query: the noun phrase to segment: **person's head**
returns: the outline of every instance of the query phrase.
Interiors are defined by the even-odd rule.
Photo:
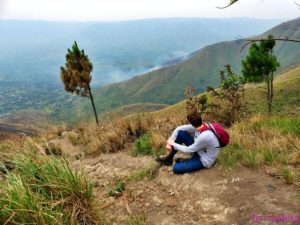
[[[195,127],[198,127],[202,125],[202,120],[201,115],[200,113],[196,111],[191,111],[193,112],[189,112],[187,116],[187,119],[190,124]]]

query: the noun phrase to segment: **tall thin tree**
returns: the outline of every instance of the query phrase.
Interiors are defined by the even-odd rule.
[[[248,55],[245,60],[242,60],[242,73],[244,77],[246,82],[260,82],[265,81],[267,85],[267,95],[268,115],[270,116],[272,112],[273,96],[273,85],[274,73],[279,65],[280,65],[276,58],[273,54],[273,49],[276,43],[271,34],[267,39],[261,40],[259,44],[253,43],[250,48]]]
[[[96,123],[99,124],[98,118],[90,86],[90,83],[92,79],[91,73],[93,69],[93,66],[88,57],[85,53],[84,50],[80,50],[80,49],[75,41],[71,49],[68,49],[68,52],[65,57],[66,59],[65,68],[62,65],[60,75],[65,88],[65,91],[73,93],[83,97],[90,97],[95,116]]]

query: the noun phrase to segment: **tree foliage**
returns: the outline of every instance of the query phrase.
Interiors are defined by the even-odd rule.
[[[66,55],[66,62],[65,67],[61,67],[61,79],[64,84],[66,92],[76,93],[78,95],[83,96],[85,97],[89,95],[88,88],[88,86],[92,78],[91,75],[90,75],[93,69],[93,66],[88,57],[84,52],[84,50],[80,50],[76,42],[73,43],[72,49],[68,49],[68,53]]]
[[[218,89],[215,89],[211,87],[207,87],[207,94],[197,95],[196,91],[193,87],[189,87],[185,90],[186,102],[186,112],[195,111],[200,112],[205,120],[213,121],[217,121],[227,126],[231,126],[235,122],[240,120],[243,116],[246,108],[246,104],[244,100],[244,80],[239,76],[234,73],[230,65],[226,65],[224,70],[221,70],[219,75],[220,77],[220,85]]]
[[[206,113],[209,114],[226,125],[231,126],[235,122],[240,120],[244,115],[246,108],[246,103],[244,100],[244,84],[245,82],[243,78],[234,73],[230,65],[225,65],[225,69],[220,71],[220,85],[219,89],[215,89],[211,87],[207,87],[207,92],[211,94],[214,98],[213,99],[213,104],[210,104]]]
[[[65,91],[73,93],[83,97],[90,97],[95,115],[96,121],[98,125],[98,119],[96,109],[94,103],[92,94],[90,84],[92,78],[91,73],[93,69],[93,66],[88,57],[85,53],[84,50],[80,50],[80,49],[75,41],[71,49],[68,49],[68,52],[65,57],[66,59],[65,67],[61,67],[61,71],[60,76],[65,88]]]
[[[253,43],[250,48],[249,51],[248,55],[245,60],[242,60],[242,73],[245,79],[245,81],[250,82],[254,82],[258,83],[259,82],[265,81],[270,78],[269,77],[271,73],[275,72],[278,66],[280,65],[276,58],[277,57],[272,54],[273,50],[274,47],[276,43],[272,36],[270,36],[265,40],[261,40],[259,44]]]
[[[246,82],[254,82],[256,83],[265,81],[267,85],[267,92],[268,112],[271,116],[271,111],[273,99],[273,81],[274,77],[273,74],[280,65],[275,55],[273,55],[273,49],[276,43],[271,34],[267,39],[261,40],[259,44],[253,43],[250,48],[248,55],[242,62],[242,73],[244,78]]]

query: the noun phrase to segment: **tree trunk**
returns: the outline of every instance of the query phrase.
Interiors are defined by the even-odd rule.
[[[273,72],[271,72],[270,83],[270,103],[269,108],[270,106],[269,110],[269,114],[271,117],[272,113],[273,98],[273,81],[274,79]]]
[[[94,102],[92,94],[89,83],[88,86],[88,88],[90,96],[91,102],[92,102],[93,110],[94,112],[97,125],[99,125],[98,117],[97,114]]]
[[[272,114],[272,110],[273,94],[273,81],[274,77],[273,74],[273,70],[268,76],[268,83],[269,87],[268,90],[269,91],[268,96],[268,116],[270,117]],[[271,48],[270,53],[271,57],[273,55],[273,51]]]
[[[271,80],[269,74],[267,77],[267,82],[268,90],[267,95],[268,111],[268,115],[270,118],[271,114],[272,107],[271,100]]]

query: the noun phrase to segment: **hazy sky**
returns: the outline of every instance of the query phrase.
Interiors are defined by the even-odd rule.
[[[241,0],[237,3],[229,8],[222,10],[216,8],[216,6],[225,6],[230,0],[0,0],[0,19],[31,19],[54,20],[74,21],[99,20],[122,20],[148,18],[177,17],[210,17],[217,18],[240,17],[269,18],[285,18],[289,19],[298,17],[300,13],[299,7],[295,5],[294,0]]]

